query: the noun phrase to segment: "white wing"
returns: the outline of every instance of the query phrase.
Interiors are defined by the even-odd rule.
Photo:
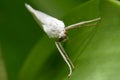
[[[66,26],[66,30],[70,30],[76,28],[87,26],[95,25],[97,21],[98,22],[101,18],[95,18],[97,19],[93,19],[88,21],[84,21],[71,25],[67,27]]]
[[[61,21],[57,19],[42,12],[34,9],[30,6],[30,5],[26,4],[25,5],[29,12],[30,11],[34,17],[35,18],[40,22],[38,23],[45,24],[51,24],[52,25],[54,23],[59,23]]]
[[[65,26],[63,22],[57,19],[42,12],[34,9],[30,6],[30,5],[26,4],[25,5],[28,10],[28,12],[29,10],[37,22],[41,27],[41,24],[44,31],[45,31],[50,38],[57,38],[61,36],[61,35],[65,35],[63,34],[65,31]]]

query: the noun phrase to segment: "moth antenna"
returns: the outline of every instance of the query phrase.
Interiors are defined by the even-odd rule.
[[[74,66],[72,62],[65,51],[60,42],[55,42],[55,44],[59,51],[64,60],[68,66],[70,71],[69,72],[68,77],[71,76],[72,72],[73,72]]]

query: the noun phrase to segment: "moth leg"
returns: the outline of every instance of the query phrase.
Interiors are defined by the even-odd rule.
[[[74,67],[73,63],[72,62],[65,51],[61,44],[61,43],[56,41],[55,44],[58,49],[64,60],[68,66],[70,71],[68,75],[68,77],[72,74]]]
[[[96,18],[91,20],[85,21],[83,21],[69,26],[65,28],[67,32],[67,30],[70,30],[76,28],[78,28],[86,26],[96,25],[96,23],[100,20],[102,19],[100,18]]]

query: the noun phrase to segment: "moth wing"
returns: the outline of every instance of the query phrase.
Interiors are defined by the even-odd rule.
[[[60,24],[60,26],[63,22],[55,18],[44,13],[40,11],[36,10],[29,5],[30,4],[25,4],[25,5],[28,10],[33,16],[34,18],[40,26],[42,25],[46,25],[50,26],[48,25],[52,26],[51,25],[55,26]]]
[[[67,30],[65,31],[70,30],[76,28],[80,28],[81,27],[94,25],[97,23],[95,22],[97,22],[102,18],[97,18],[90,20],[86,21],[78,22],[80,23],[73,24],[65,28]]]

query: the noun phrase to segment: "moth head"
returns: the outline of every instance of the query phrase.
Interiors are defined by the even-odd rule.
[[[59,36],[58,41],[61,42],[65,42],[68,38],[67,33],[68,32],[64,31],[60,33]]]

